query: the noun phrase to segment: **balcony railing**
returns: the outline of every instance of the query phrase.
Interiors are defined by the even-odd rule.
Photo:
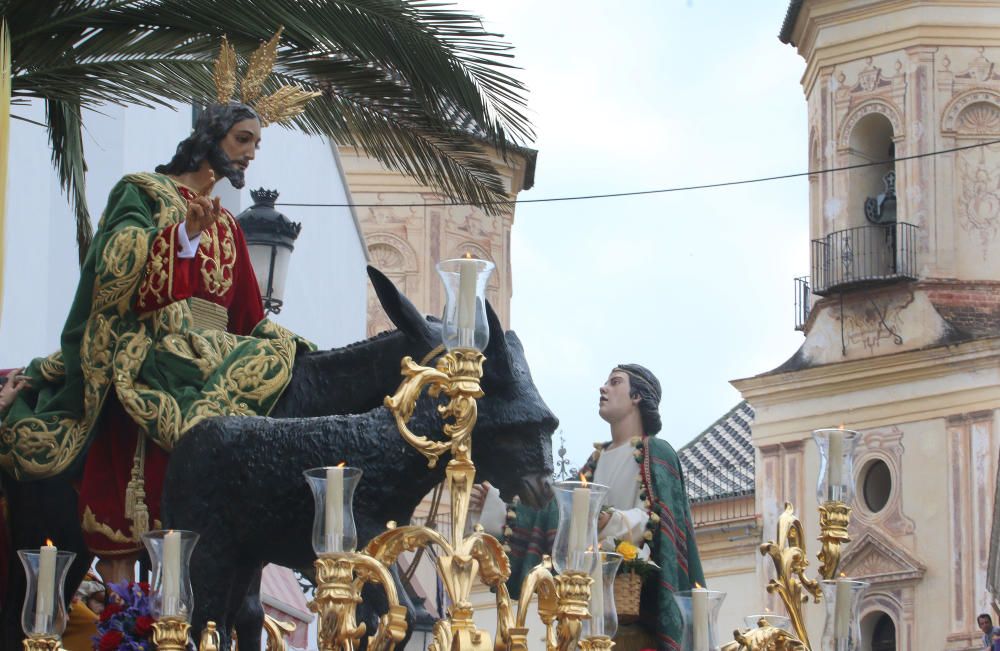
[[[812,271],[813,293],[823,296],[835,291],[843,291],[861,286],[916,279],[917,226],[906,223],[890,223],[857,227],[830,233],[825,238],[812,241]]]
[[[794,278],[795,330],[800,331],[804,329],[805,324],[808,320],[811,307],[811,299],[810,276]]]

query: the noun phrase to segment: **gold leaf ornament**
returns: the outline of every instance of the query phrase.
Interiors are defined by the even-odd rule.
[[[279,28],[270,40],[263,44],[250,56],[246,71],[239,83],[241,102],[252,106],[259,116],[262,126],[286,121],[302,113],[309,101],[322,93],[304,90],[300,85],[291,84],[283,85],[270,95],[262,96],[263,89],[277,59],[278,46],[283,29]],[[220,104],[226,104],[233,100],[238,78],[238,68],[236,51],[223,35],[219,56],[215,62],[213,72],[213,79],[216,87],[217,99]]]
[[[265,81],[270,74],[277,57],[277,48],[283,28],[279,28],[268,42],[261,45],[250,57],[247,69],[241,84],[241,95],[243,103],[249,104],[259,97]]]
[[[223,35],[219,56],[215,62],[213,73],[213,77],[217,93],[217,99],[220,104],[225,104],[229,102],[235,92],[236,82],[237,62],[235,50],[229,43],[227,37]]]

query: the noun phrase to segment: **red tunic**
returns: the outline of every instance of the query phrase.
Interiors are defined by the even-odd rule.
[[[181,246],[176,233],[184,224],[175,224],[160,231],[151,242],[145,273],[133,308],[142,316],[177,301],[197,297],[226,308],[228,315],[228,332],[246,336],[265,317],[258,286],[242,229],[229,212],[225,211],[221,218],[202,233],[195,258],[178,258]],[[132,529],[133,522],[125,516],[125,497],[133,466],[139,426],[125,413],[112,389],[106,399],[96,437],[87,453],[80,489],[79,509],[85,541],[92,552],[103,557],[130,554],[142,548],[142,543]],[[160,528],[160,498],[168,454],[147,439],[143,471],[145,496],[151,529]],[[193,191],[179,186],[181,194],[189,201],[195,196]]]

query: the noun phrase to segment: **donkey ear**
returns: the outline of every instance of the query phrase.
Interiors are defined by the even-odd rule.
[[[498,316],[492,307],[488,300],[485,303],[487,320],[489,327],[489,342],[484,353],[488,360],[499,365],[502,375],[506,377],[510,372],[511,363],[509,353],[506,342],[506,335]]]
[[[401,331],[411,337],[424,342],[431,346],[436,345],[440,337],[430,326],[427,320],[417,309],[396,287],[389,278],[370,264],[366,269],[380,303],[391,321]]]

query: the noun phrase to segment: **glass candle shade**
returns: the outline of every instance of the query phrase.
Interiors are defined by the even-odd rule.
[[[618,626],[618,619],[614,596],[614,582],[623,558],[621,554],[610,552],[598,552],[600,563],[595,559],[592,575],[594,582],[591,587],[591,597],[589,607],[591,618],[583,622],[583,636],[605,636],[613,638],[617,632]]]
[[[149,553],[152,566],[151,599],[153,615],[157,618],[175,618],[189,622],[194,608],[194,601],[190,578],[190,559],[199,536],[196,532],[184,530],[155,530],[142,535],[143,542]]]
[[[751,629],[758,628],[760,620],[764,619],[770,626],[792,632],[790,618],[786,616],[769,613],[746,616],[744,619],[745,627]]]
[[[859,612],[861,599],[869,584],[865,582],[841,578],[836,580],[824,580],[820,582],[826,606],[826,620],[822,640],[822,651],[857,651],[862,649]]]
[[[683,636],[682,647],[683,651],[716,651],[720,645],[716,627],[719,610],[726,596],[725,592],[702,589],[695,589],[674,593],[674,599],[681,612],[683,623]]]
[[[54,546],[48,545],[38,550],[21,550],[17,552],[24,567],[27,580],[27,588],[21,616],[22,629],[27,637],[61,637],[67,623],[67,614],[65,608],[64,587],[66,575],[75,557],[75,553],[57,550]]]
[[[313,552],[318,556],[324,556],[354,551],[357,543],[357,534],[353,511],[354,493],[362,475],[362,470],[354,467],[321,467],[310,469],[304,472],[313,494],[315,507],[312,537]]]
[[[495,265],[489,261],[471,258],[459,258],[440,262],[437,266],[437,270],[444,284],[446,295],[446,301],[442,322],[442,340],[448,350],[459,349],[474,349],[484,351],[489,341],[489,326],[487,320],[485,306],[485,292],[487,283]]]
[[[836,501],[850,505],[854,495],[853,453],[860,436],[857,431],[842,429],[820,429],[813,432],[813,437],[816,442],[820,457],[820,465],[817,486],[817,497],[819,504]]]
[[[608,491],[608,487],[590,482],[570,481],[563,481],[555,484],[554,491],[559,511],[559,524],[554,542],[552,559],[554,568],[560,574],[571,571],[592,574],[598,558],[593,552],[599,549],[597,520]]]

